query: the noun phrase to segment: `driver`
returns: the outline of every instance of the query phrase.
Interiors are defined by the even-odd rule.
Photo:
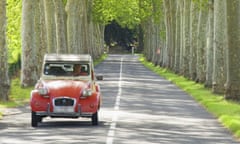
[[[76,64],[75,66],[74,64],[73,76],[79,76],[81,72],[81,65],[80,64]]]

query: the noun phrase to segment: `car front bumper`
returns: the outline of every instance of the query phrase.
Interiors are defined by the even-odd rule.
[[[95,113],[89,112],[82,112],[81,110],[81,106],[79,103],[77,106],[77,112],[56,112],[52,111],[52,113],[50,109],[50,105],[48,102],[47,111],[36,111],[36,115],[42,116],[57,117],[65,117],[63,118],[68,117],[76,118],[79,117],[90,117]]]

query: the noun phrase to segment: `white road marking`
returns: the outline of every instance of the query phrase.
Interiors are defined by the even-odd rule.
[[[113,142],[115,135],[116,125],[118,118],[119,113],[118,113],[120,105],[120,100],[122,93],[122,72],[123,58],[121,58],[120,67],[119,77],[118,88],[118,93],[115,101],[114,110],[114,115],[113,115],[109,130],[108,129],[107,141],[106,139],[106,144],[113,144]]]

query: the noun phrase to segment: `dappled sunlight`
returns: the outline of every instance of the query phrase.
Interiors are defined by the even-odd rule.
[[[19,144],[33,143],[34,144],[67,143],[95,143],[110,144],[114,143],[119,144],[137,144],[135,143],[152,144],[158,143],[165,144],[190,144],[194,143],[211,144],[221,144],[236,143],[229,132],[219,124],[217,120],[203,108],[191,97],[170,82],[150,71],[137,62],[137,56],[125,55],[119,57],[119,55],[114,55],[109,57],[106,61],[100,64],[96,68],[96,73],[104,76],[103,80],[97,82],[101,85],[102,99],[102,105],[99,112],[99,126],[91,126],[91,119],[87,118],[69,119],[57,119],[47,118],[43,119],[43,123],[40,123],[38,128],[32,128],[30,124],[31,116],[29,108],[25,109],[12,118],[12,116],[5,117],[0,123],[0,142],[8,144],[14,143]]]
[[[224,130],[219,132],[219,128],[221,128],[221,126],[215,124],[216,120],[211,117],[207,118],[201,118],[178,116],[174,116],[166,114],[160,114],[158,115],[150,113],[147,113],[143,110],[142,112],[138,112],[124,109],[117,112],[118,118],[116,131],[117,139],[118,143],[133,143],[141,141],[143,143],[158,141],[162,143],[193,143],[199,141],[205,140],[209,143],[213,143],[220,140],[223,143],[227,142],[229,139],[224,138]],[[110,116],[116,114],[116,111],[106,109],[101,113],[106,116]],[[191,139],[186,139],[186,137],[191,137]]]

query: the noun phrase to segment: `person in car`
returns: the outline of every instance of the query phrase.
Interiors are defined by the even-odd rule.
[[[79,64],[75,64],[77,65],[74,65],[73,76],[83,76],[86,75],[84,76],[88,75],[86,71],[83,70],[86,69]]]

